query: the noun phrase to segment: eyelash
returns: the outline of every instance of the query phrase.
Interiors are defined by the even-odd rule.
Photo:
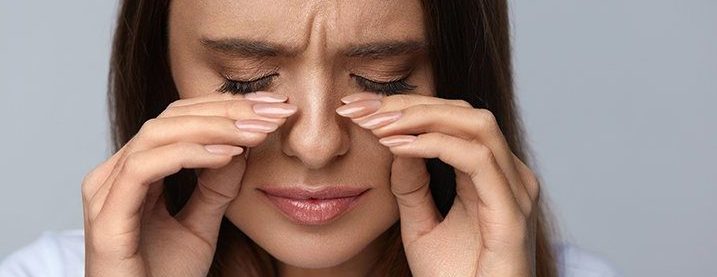
[[[264,89],[269,85],[271,80],[279,74],[273,74],[267,75],[251,80],[245,81],[237,80],[233,80],[224,76],[225,81],[222,85],[217,91],[223,93],[228,92],[234,94],[244,94]]]
[[[406,83],[407,76],[394,80],[383,82],[373,81],[357,75],[351,74],[351,77],[355,79],[358,84],[366,91],[371,92],[375,92],[381,95],[385,96],[397,94],[415,89],[417,86]]]
[[[397,94],[415,89],[417,86],[406,83],[408,76],[398,79],[385,82],[373,81],[357,75],[351,74],[351,76],[365,91],[378,93],[379,94],[385,96]],[[224,93],[228,92],[234,94],[244,94],[264,89],[266,89],[270,83],[278,74],[275,73],[257,78],[249,81],[233,80],[225,77],[225,83],[216,91]]]

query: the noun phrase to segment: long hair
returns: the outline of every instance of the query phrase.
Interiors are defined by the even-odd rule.
[[[437,97],[449,99],[463,99],[477,108],[489,109],[494,115],[512,151],[532,169],[534,164],[524,141],[524,131],[514,96],[508,7],[507,0],[422,0]],[[113,39],[108,85],[108,100],[113,150],[117,151],[136,134],[144,122],[159,115],[171,102],[180,98],[171,76],[168,59],[168,39],[167,32],[169,0],[122,0]],[[210,276],[219,276],[226,270],[237,270],[248,276],[277,276],[276,260],[225,218],[222,223],[216,252],[210,270]],[[538,200],[538,224],[535,254],[538,277],[558,276],[551,238],[555,232],[551,225],[552,220],[542,196]],[[401,240],[399,223],[397,222],[380,237],[385,242],[383,256],[373,268],[371,276],[411,276]],[[427,167],[431,176],[430,188],[437,207],[443,216],[447,214],[456,195],[455,174],[452,167],[437,159],[427,159]],[[176,214],[183,206],[195,188],[196,177],[193,171],[184,169],[166,178],[164,190],[170,214]]]

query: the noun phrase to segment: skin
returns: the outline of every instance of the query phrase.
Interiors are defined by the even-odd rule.
[[[171,3],[169,23],[169,52],[172,75],[181,97],[155,118],[144,124],[138,134],[117,153],[91,171],[82,183],[85,218],[87,273],[93,276],[205,276],[216,248],[219,224],[223,215],[278,260],[281,276],[365,276],[381,252],[382,234],[400,218],[405,251],[414,276],[534,276],[535,210],[540,188],[534,175],[510,150],[491,112],[473,108],[464,101],[436,98],[427,53],[423,52],[374,59],[342,56],[343,50],[353,45],[389,40],[426,41],[419,1],[198,1],[176,0]],[[353,210],[329,224],[318,226],[297,225],[286,218],[255,189],[264,184],[294,184],[317,186],[328,184],[346,184],[371,187]],[[422,159],[436,157],[456,168],[458,196],[449,214],[442,219],[431,198],[428,186],[429,176]],[[161,180],[182,168],[197,168],[199,183],[187,205],[175,218],[168,214],[161,198]],[[296,50],[296,55],[253,57],[226,54],[209,48],[200,41],[224,38],[239,38],[268,41]],[[248,81],[273,73],[279,73],[259,95],[273,94],[279,100],[271,101],[218,92],[226,77]],[[365,91],[349,74],[377,81],[387,81],[408,75],[407,82],[416,88],[399,95],[385,96]],[[236,121],[257,120],[275,125],[273,130],[258,132],[237,129]],[[251,108],[261,103],[293,110],[284,116],[259,114]],[[397,121],[362,128],[364,122],[389,112],[401,112]],[[367,107],[359,114],[341,115],[339,108]],[[414,142],[396,146],[389,142],[397,138]]]

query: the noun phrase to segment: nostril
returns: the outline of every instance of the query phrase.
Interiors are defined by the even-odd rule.
[[[292,130],[283,146],[284,152],[289,156],[293,156],[298,161],[302,163],[304,167],[314,169],[322,168],[330,164],[348,152],[349,145],[348,136],[349,135],[338,129],[337,130],[325,128],[321,130],[316,130],[309,132],[302,132],[296,129]]]

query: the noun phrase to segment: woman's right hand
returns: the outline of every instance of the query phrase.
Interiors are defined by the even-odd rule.
[[[243,152],[242,146],[255,147],[297,110],[296,106],[285,102],[287,97],[265,92],[258,92],[244,97],[225,94],[196,97],[174,101],[156,118],[148,120],[131,140],[116,153],[85,176],[82,187],[85,238],[86,276],[206,276],[215,252],[219,227],[226,208],[238,193],[245,167],[246,157],[235,157]],[[176,216],[171,216],[166,208],[162,194],[164,177],[177,172],[183,168],[199,169],[196,188],[185,206]],[[283,109],[284,115],[276,114]]]

